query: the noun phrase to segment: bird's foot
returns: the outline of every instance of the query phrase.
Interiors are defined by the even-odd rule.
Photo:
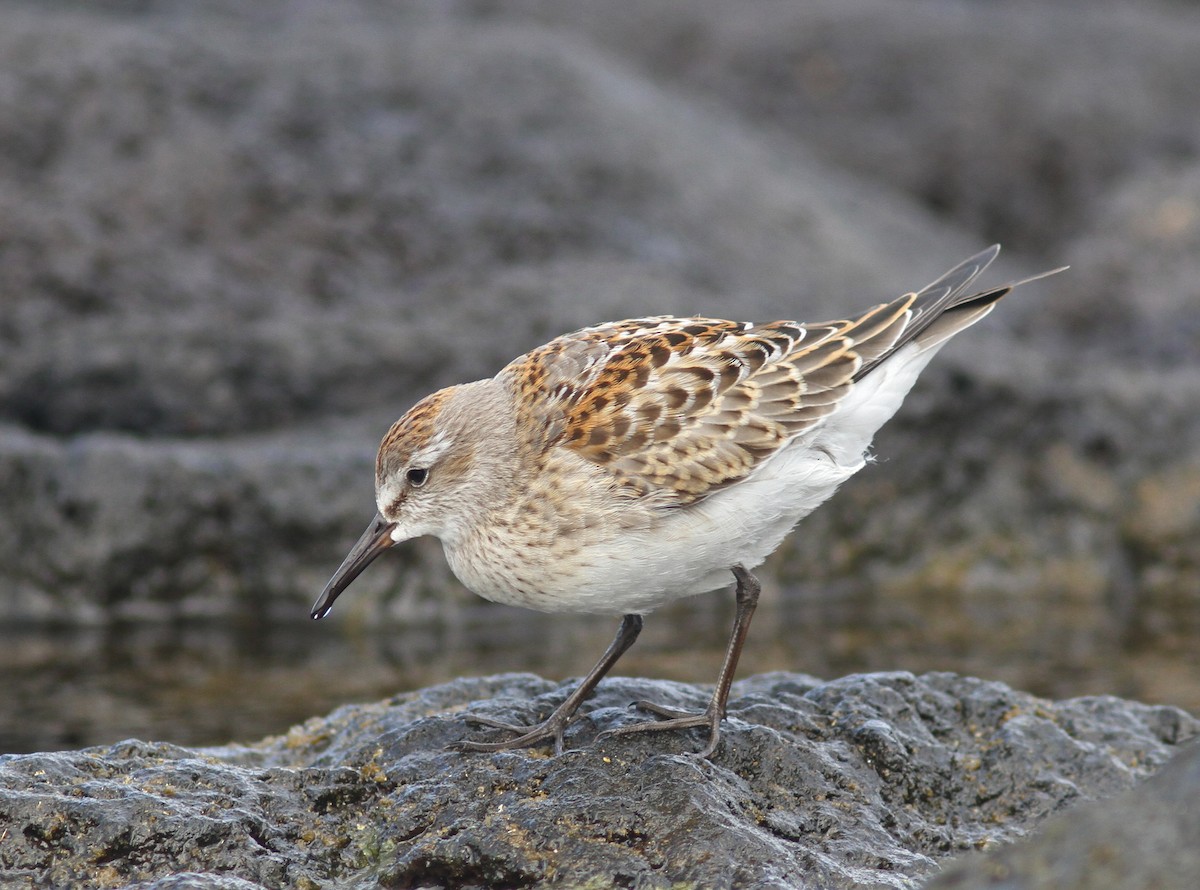
[[[642,617],[636,614],[626,614],[623,618],[618,632],[602,657],[564,701],[540,724],[529,726],[516,725],[469,713],[462,716],[470,722],[515,733],[516,737],[505,741],[487,742],[461,741],[449,747],[459,750],[481,752],[492,752],[536,745],[546,741],[553,741],[555,756],[563,753],[565,730],[575,717],[582,702],[590,696],[595,687],[637,637],[642,627]]]
[[[477,752],[493,752],[533,746],[548,741],[553,741],[555,756],[562,754],[564,746],[564,733],[574,715],[561,713],[559,709],[538,725],[522,725],[509,723],[480,715],[467,713],[462,716],[470,723],[515,733],[517,737],[501,741],[483,742],[464,740],[453,743],[447,747],[455,750]]]
[[[708,759],[716,752],[720,739],[720,724],[724,715],[713,703],[704,711],[699,713],[667,707],[649,701],[639,700],[633,704],[637,709],[648,711],[665,719],[644,722],[616,728],[604,731],[598,736],[598,740],[606,737],[632,734],[642,732],[656,732],[704,727],[709,728],[709,739],[705,748],[693,755],[700,759]]]

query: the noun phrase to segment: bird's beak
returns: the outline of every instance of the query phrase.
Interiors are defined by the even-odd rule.
[[[315,620],[323,618],[331,611],[334,601],[373,560],[394,545],[391,534],[397,524],[386,520],[378,513],[374,519],[358,540],[328,583],[312,608],[311,618]]]

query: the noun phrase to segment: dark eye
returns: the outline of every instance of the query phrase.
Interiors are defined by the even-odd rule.
[[[406,471],[406,478],[409,485],[415,488],[418,488],[424,485],[428,477],[428,469],[422,468],[412,468]]]

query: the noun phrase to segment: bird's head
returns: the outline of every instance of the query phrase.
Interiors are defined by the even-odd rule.
[[[324,588],[310,615],[319,620],[330,612],[334,601],[375,558],[396,544],[421,535],[434,535],[445,541],[455,541],[478,512],[480,499],[494,476],[497,439],[488,440],[491,392],[486,388],[491,381],[442,389],[419,402],[393,425],[383,439],[377,456],[375,490],[378,513]],[[486,439],[490,456],[481,462],[479,456]]]

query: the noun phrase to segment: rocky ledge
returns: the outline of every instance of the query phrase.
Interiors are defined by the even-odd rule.
[[[1040,863],[1069,860],[1082,878],[1044,886],[1103,886],[1106,863],[1121,863],[1115,886],[1140,886],[1138,874],[1189,881],[1175,865],[1196,856],[1199,813],[1184,803],[1200,794],[1200,747],[1185,744],[1200,734],[1200,721],[1180,710],[1103,697],[1051,702],[993,683],[947,673],[855,675],[828,683],[797,674],[763,674],[736,684],[722,743],[711,763],[689,755],[699,741],[685,733],[596,739],[602,731],[640,718],[628,705],[638,698],[698,707],[707,693],[688,685],[623,678],[607,680],[567,738],[569,750],[556,758],[541,750],[468,755],[446,749],[450,742],[489,733],[465,720],[466,711],[524,722],[547,710],[568,688],[526,674],[458,681],[372,704],[348,706],[253,745],[194,750],[130,740],[104,749],[0,757],[0,881],[5,887],[86,886],[155,888],[352,887],[912,887],[938,872],[944,860],[999,846],[1002,861],[980,856],[940,875],[946,886],[1042,886],[1013,864],[1026,847]],[[1071,814],[1031,841],[1009,846],[1064,808]],[[1181,751],[1163,775],[1133,789]],[[1100,810],[1075,805],[1114,798]],[[1121,857],[1124,847],[1155,852]]]

